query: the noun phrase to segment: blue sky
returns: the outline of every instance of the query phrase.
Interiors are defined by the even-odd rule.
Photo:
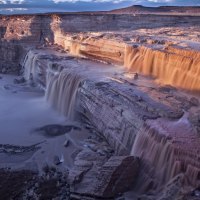
[[[0,14],[18,13],[37,12],[46,12],[79,11],[84,11],[105,10],[109,10],[117,8],[124,7],[132,5],[157,6],[167,5],[170,6],[174,5],[183,6],[190,6],[188,5],[196,6],[200,6],[200,0],[0,0]]]

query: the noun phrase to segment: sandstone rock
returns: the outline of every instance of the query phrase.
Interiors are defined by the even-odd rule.
[[[94,169],[86,173],[83,177],[81,182],[74,188],[73,192],[80,195],[85,196],[89,195],[90,196],[105,198],[111,198],[115,196],[128,190],[133,183],[136,179],[139,168],[139,164],[138,159],[133,157],[134,156],[113,156],[101,167],[100,167],[98,172],[95,172]],[[93,183],[92,185],[90,184]]]
[[[82,168],[78,168],[70,170],[68,178],[69,183],[71,186],[72,187],[76,184],[80,183],[84,175],[89,169],[87,168],[80,167]]]
[[[60,135],[64,135],[64,134],[69,132],[73,129],[76,130],[80,130],[80,128],[76,126],[70,125],[65,125],[53,124],[49,124],[51,125],[47,125],[36,129],[33,131],[39,132],[45,135],[45,136],[52,137],[58,136]]]

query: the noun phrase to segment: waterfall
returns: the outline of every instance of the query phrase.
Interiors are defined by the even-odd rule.
[[[36,79],[38,73],[37,72],[38,69],[37,64],[38,55],[37,53],[32,51],[33,50],[29,50],[26,56],[25,57],[23,65],[24,75],[25,80],[29,81],[29,80],[33,78],[34,79]]]
[[[47,101],[57,110],[62,114],[66,116],[71,119],[75,118],[74,117],[74,111],[76,104],[76,97],[78,89],[80,84],[83,79],[81,76],[74,72],[68,69],[65,69],[60,72],[52,72],[50,69],[47,73],[46,90],[45,96]]]
[[[164,84],[168,84],[179,87],[186,90],[195,91],[195,92],[200,91],[200,60],[199,60],[196,52],[190,53],[181,54],[178,50],[169,51],[163,50],[157,50],[145,47],[135,47],[127,45],[125,49],[124,65],[128,70],[137,72],[141,73],[145,75],[150,75],[154,77],[158,78],[158,81]]]
[[[200,172],[200,165],[198,151],[199,153],[199,137],[192,130],[189,124],[184,117],[178,121],[170,122],[166,122],[163,120],[151,122],[147,123],[137,135],[132,148],[131,155],[138,156],[141,160],[141,173],[137,185],[137,189],[142,192],[147,192],[150,186],[152,190],[153,189],[158,189],[162,186],[166,184],[173,178],[179,174],[184,174],[183,180],[183,185],[191,185],[197,188],[200,182],[199,178]]]
[[[174,164],[175,164],[173,147],[169,141],[163,136],[154,129],[145,128],[147,129],[143,129],[143,131],[138,134],[135,140],[131,154],[138,157],[142,160],[143,167],[145,168],[141,177],[140,176],[141,181],[140,182],[142,185],[139,184],[137,187],[142,192],[146,192],[147,189],[148,191],[150,184],[152,188],[157,189],[158,186],[165,184],[173,177],[178,173],[180,173],[180,169],[174,170],[172,170]],[[144,176],[147,175],[146,177]],[[153,177],[148,177],[151,176]]]
[[[76,95],[80,84],[83,79],[77,72],[69,67],[64,69],[62,67],[57,69],[52,69],[52,63],[47,63],[42,67],[39,58],[39,54],[30,50],[27,54],[25,58],[23,66],[24,70],[24,78],[29,82],[35,81],[37,85],[42,86],[44,85],[45,94],[45,98],[48,103],[60,113],[66,116],[71,119],[75,118],[74,117],[74,109],[76,105]]]
[[[150,188],[155,190],[168,183],[172,178],[181,173],[185,174],[183,180],[184,184],[196,187],[200,184],[200,159],[199,155],[200,149],[199,145],[200,139],[197,134],[194,134],[186,115],[179,120],[168,120],[163,118],[152,120],[146,120],[143,128],[137,135],[133,144],[131,155],[139,157],[141,162],[141,172],[138,178],[137,187],[142,192],[146,192]],[[45,61],[39,58],[39,54],[29,50],[24,62],[24,75],[28,81],[32,75],[34,80],[39,81],[38,75],[41,69],[41,64],[46,69],[42,71],[45,77],[45,99],[51,106],[70,119],[73,119],[75,115],[75,110],[77,103],[77,96],[80,85],[85,79],[85,77],[94,78],[101,76],[97,69],[89,71],[87,67],[79,63],[60,61],[60,58],[56,59],[46,56]],[[144,50],[144,55],[137,52],[141,50],[132,48],[128,48],[125,58],[125,65],[132,69],[144,72],[143,73],[157,75],[165,80],[165,76],[169,73],[164,64],[166,64],[162,57],[164,54],[160,57],[156,57],[150,50]],[[162,59],[162,65],[159,65],[159,59]],[[86,99],[85,104],[92,105]],[[77,52],[78,47],[74,47],[74,52]],[[101,112],[97,111],[98,119]],[[119,127],[124,133],[123,127]],[[93,108],[96,110],[97,103]],[[146,56],[144,61],[142,55]],[[103,111],[101,115],[105,118]],[[99,73],[95,75],[94,71]],[[115,132],[108,133],[111,134],[115,134]],[[99,97],[102,97],[101,92]],[[116,142],[115,140],[109,141]],[[138,123],[137,126],[139,130]]]
[[[74,55],[75,56],[80,56],[80,47],[81,45],[77,42],[71,42],[70,49],[69,50],[70,54]]]

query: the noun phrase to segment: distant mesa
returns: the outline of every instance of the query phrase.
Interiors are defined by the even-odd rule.
[[[132,6],[119,9],[112,10],[111,13],[122,14],[138,14],[145,13],[143,14],[162,13],[171,13],[194,14],[200,14],[200,6],[169,6],[151,7],[147,7],[140,5],[134,5]]]

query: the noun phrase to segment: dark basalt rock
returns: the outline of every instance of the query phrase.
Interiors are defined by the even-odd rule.
[[[42,142],[40,143],[29,146],[18,146],[7,144],[0,144],[0,153],[12,154],[16,154],[19,153],[19,154],[27,152],[34,152],[38,150],[39,149],[40,149],[39,145],[42,143],[44,142]]]
[[[38,128],[33,131],[38,132],[39,132],[44,135],[48,137],[54,137],[58,136],[63,135],[66,133],[70,132],[72,129],[76,130],[80,130],[82,129],[76,126],[70,125],[64,125],[54,124],[52,125],[47,125],[40,128]]]

